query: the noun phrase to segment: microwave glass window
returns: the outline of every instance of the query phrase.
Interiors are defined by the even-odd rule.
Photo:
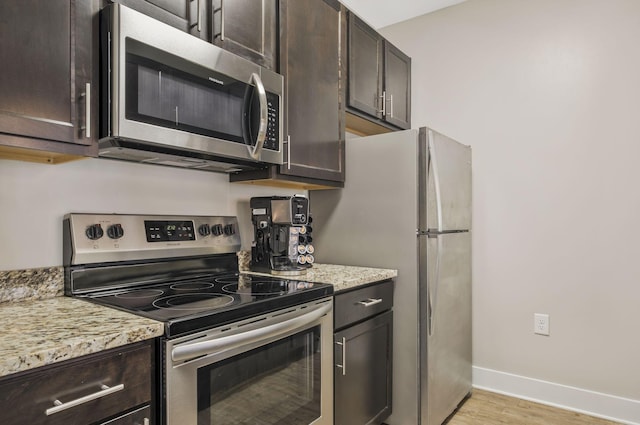
[[[198,388],[198,425],[242,425],[259,423],[265,425],[292,425],[309,424],[320,417],[321,377],[320,326],[310,329],[203,368],[198,370],[197,384]]]
[[[233,141],[244,144],[243,125],[245,103],[250,100],[253,90],[250,85],[233,80],[210,77],[205,79],[133,54],[128,54],[126,69],[127,77],[126,118],[128,119]]]

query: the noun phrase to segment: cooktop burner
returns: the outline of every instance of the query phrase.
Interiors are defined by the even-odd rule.
[[[200,329],[206,326],[219,325],[253,315],[271,311],[330,295],[332,291],[332,285],[270,277],[232,273],[218,274],[186,281],[171,282],[127,289],[121,289],[92,293],[85,297],[99,304],[107,305],[165,322],[168,337]]]
[[[165,292],[159,289],[143,289],[139,290],[133,290],[123,293],[119,293],[115,295],[116,298],[127,299],[136,299],[151,298],[155,298],[160,295],[161,295]]]
[[[226,306],[234,301],[233,297],[221,294],[197,293],[192,293],[190,294],[175,295],[157,299],[152,303],[154,307],[161,309],[166,309],[192,311],[202,311],[211,310]]]
[[[216,279],[217,282],[226,284],[221,288],[225,293],[240,294],[248,294],[254,296],[283,295],[288,293],[311,288],[314,286],[315,283],[259,277],[261,276],[241,275],[234,279],[226,278]]]
[[[202,282],[192,282],[188,283],[179,283],[171,285],[170,288],[174,290],[182,291],[205,290],[214,287],[214,283]]]

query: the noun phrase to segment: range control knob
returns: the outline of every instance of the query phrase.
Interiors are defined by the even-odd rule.
[[[110,225],[107,229],[107,234],[109,238],[113,239],[117,239],[121,238],[124,234],[124,231],[121,224],[112,224],[114,225]]]
[[[211,227],[211,232],[212,232],[214,236],[219,236],[223,234],[223,227],[221,224],[217,224],[212,226]]]
[[[207,236],[211,234],[211,230],[209,226],[210,225],[205,224],[198,226],[198,231],[201,236]]]
[[[100,224],[93,224],[89,226],[88,226],[85,232],[86,236],[91,240],[96,240],[101,238],[104,234],[103,230]]]
[[[235,228],[233,224],[228,224],[224,226],[224,234],[228,236],[234,235],[236,233]]]

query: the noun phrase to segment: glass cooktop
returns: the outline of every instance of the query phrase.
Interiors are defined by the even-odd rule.
[[[224,324],[321,298],[333,294],[333,285],[327,284],[234,273],[230,273],[182,281],[94,293],[87,296],[89,300],[137,314],[165,323],[165,333],[167,337],[173,337]]]

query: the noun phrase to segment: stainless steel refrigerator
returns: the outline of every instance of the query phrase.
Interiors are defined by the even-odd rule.
[[[316,262],[398,269],[398,275],[395,281],[394,300],[392,415],[385,422],[391,425],[440,425],[471,391],[471,149],[427,127],[375,136],[347,139],[346,144],[346,182],[343,190],[310,191],[310,204],[314,222]]]

